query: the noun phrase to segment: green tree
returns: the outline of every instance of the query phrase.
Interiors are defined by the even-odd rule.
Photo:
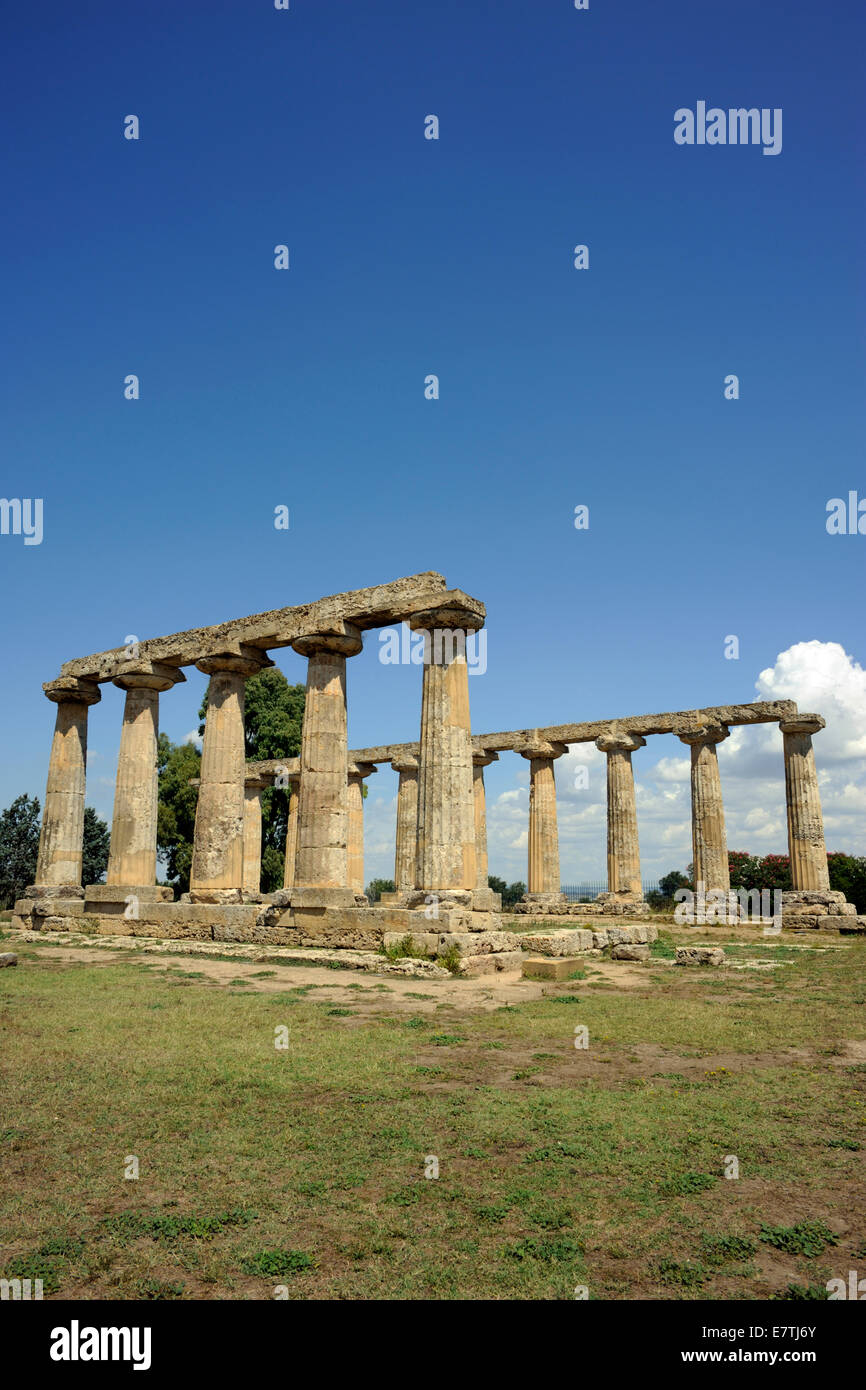
[[[82,873],[82,883],[86,885],[100,883],[108,867],[110,841],[110,834],[108,825],[96,812],[92,807],[86,807],[84,814]]]
[[[23,896],[24,887],[34,882],[36,871],[40,823],[40,804],[37,798],[31,798],[25,794],[17,798],[0,816],[0,907],[5,908],[12,906],[16,899]]]
[[[858,913],[866,914],[866,857],[849,855],[839,852],[831,852],[827,855],[831,890],[844,892],[846,899],[856,905]]]
[[[201,756],[192,744],[175,744],[162,732],[159,736],[157,757],[159,790],[157,832],[157,847],[160,858],[166,866],[166,880],[179,893],[188,890],[193,847],[195,818],[198,790],[190,785],[190,779],[199,777]]]
[[[365,890],[366,895],[371,903],[378,902],[384,892],[395,892],[395,884],[393,880],[387,879],[373,879],[367,886]]]
[[[505,880],[493,875],[488,875],[488,886],[492,891],[501,894],[503,908],[509,907],[520,901],[526,892],[526,885],[521,882],[515,882],[510,885],[506,884]]]

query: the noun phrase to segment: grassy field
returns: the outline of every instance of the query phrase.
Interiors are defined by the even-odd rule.
[[[333,986],[272,963],[222,965],[220,977],[203,960],[22,943],[7,932],[0,950],[17,949],[20,965],[0,972],[3,1038],[0,1131],[0,1275],[42,1277],[47,1297],[259,1299],[284,1286],[290,1299],[572,1299],[579,1285],[594,1299],[721,1299],[822,1296],[826,1280],[866,1266],[863,1160],[866,1143],[866,942],[823,938],[824,949],[762,940],[729,949],[730,959],[757,963],[741,970],[687,970],[667,965],[676,933],[664,933],[649,968],[588,961],[579,978],[500,1005],[493,987],[484,1008],[461,1003],[462,981],[408,981],[333,972]],[[588,1028],[589,1048],[574,1048],[575,1027]],[[439,1178],[425,1178],[427,1156],[438,1159]],[[124,1177],[132,1155],[139,1161],[138,1180]],[[274,1047],[283,1027],[289,1046]]]

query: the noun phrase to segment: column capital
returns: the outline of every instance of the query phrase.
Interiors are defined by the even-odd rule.
[[[367,777],[377,772],[377,768],[375,764],[368,762],[349,762],[347,766],[347,774],[349,779],[356,779],[361,782]]]
[[[604,753],[617,752],[627,752],[631,753],[646,745],[646,740],[641,735],[613,727],[596,739],[596,747]]]
[[[497,751],[479,750],[473,752],[472,759],[474,767],[482,768],[500,759]]]
[[[412,614],[407,620],[411,629],[427,631],[439,629],[464,629],[468,631],[476,631],[484,626],[484,616],[470,608],[451,603]]]
[[[716,744],[727,738],[730,733],[729,727],[722,725],[707,724],[697,728],[677,733],[680,740],[691,746],[696,746],[704,744]]]
[[[43,684],[43,690],[47,698],[57,704],[72,702],[88,705],[97,704],[101,699],[101,691],[98,683],[82,678],[67,676],[62,676],[54,680]]]
[[[394,771],[398,773],[406,773],[417,772],[419,767],[419,760],[417,756],[412,754],[401,754],[391,759],[391,766]]]
[[[792,719],[784,719],[779,722],[779,727],[783,734],[813,734],[826,727],[826,722],[822,716],[814,713],[803,713]]]
[[[292,647],[300,655],[309,657],[322,653],[330,653],[347,657],[354,656],[361,651],[363,644],[362,633],[355,625],[339,619],[331,627],[315,632],[301,634],[292,641]]]
[[[536,732],[518,751],[521,756],[529,760],[543,759],[548,760],[553,760],[562,756],[568,751],[567,745],[559,742],[551,742],[540,737]]]
[[[170,666],[163,663],[146,660],[130,662],[129,667],[113,678],[112,683],[119,688],[127,691],[131,689],[150,689],[159,692],[168,691],[174,684],[186,681],[186,676],[179,668]]]
[[[209,676],[225,672],[236,674],[247,678],[274,664],[265,651],[239,642],[228,646],[225,651],[204,656],[195,663],[198,670]]]

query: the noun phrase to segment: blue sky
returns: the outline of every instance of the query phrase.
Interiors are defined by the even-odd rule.
[[[435,568],[488,605],[488,671],[470,682],[476,731],[754,699],[761,671],[809,689],[810,671],[833,670],[828,699],[849,681],[855,696],[838,712],[839,847],[865,851],[861,814],[846,822],[844,786],[862,786],[859,750],[865,537],[826,534],[826,502],[866,485],[863,463],[862,7],[772,0],[713,7],[592,0],[584,13],[567,1],[293,0],[287,13],[263,1],[118,4],[8,6],[2,94],[5,164],[2,496],[44,499],[43,544],[1,535],[4,745],[0,805],[24,791],[42,796],[54,712],[39,690],[70,656]],[[355,746],[416,737],[420,710],[419,670],[380,666],[374,638],[349,669],[350,742]],[[675,145],[674,111],[697,104],[783,109],[783,150]],[[487,772],[500,871],[516,878],[526,855],[504,814],[525,801],[523,762],[506,758]],[[123,696],[111,687],[91,714],[91,801],[108,816]],[[394,779],[385,772],[370,781],[368,868],[384,872]],[[178,740],[192,728],[205,678],[194,673],[162,701],[162,728]],[[601,870],[604,845],[594,828],[579,851],[580,869]],[[643,769],[685,750],[660,739],[640,754]],[[681,842],[657,840],[651,858],[663,870]],[[289,653],[277,657],[291,679],[303,679],[304,662]],[[290,246],[291,269],[274,270],[274,245]],[[784,850],[784,833],[766,823],[764,846]],[[126,374],[140,376],[141,399],[124,400]],[[590,530],[573,528],[575,505],[590,506]],[[424,116],[439,116],[440,140],[424,140]],[[127,114],[140,117],[140,140],[122,138]],[[573,269],[575,244],[589,246],[589,270]],[[723,399],[727,374],[739,375],[740,400]],[[288,533],[272,526],[278,504],[292,513]],[[740,660],[724,659],[726,635],[740,637]],[[440,400],[424,399],[427,374],[440,377]],[[778,668],[777,657],[795,648],[803,661]]]

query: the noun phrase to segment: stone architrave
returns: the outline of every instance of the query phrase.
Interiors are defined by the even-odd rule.
[[[361,631],[347,623],[339,622],[332,631],[304,635],[293,642],[294,649],[309,659],[300,763],[298,836],[292,906],[319,908],[353,905],[355,895],[348,882],[348,763],[346,681],[346,658],[362,651]]]
[[[377,771],[375,764],[350,762],[347,767],[348,786],[347,790],[348,812],[347,841],[347,870],[349,887],[355,895],[364,896],[364,779]]]
[[[691,747],[691,808],[693,861],[695,885],[703,884],[705,892],[721,891],[727,894],[730,888],[730,878],[724,812],[717,752],[717,745],[729,736],[729,729],[721,725],[705,725],[699,729],[678,734],[679,738]]]
[[[466,651],[467,635],[483,626],[483,618],[475,612],[457,605],[447,605],[411,616],[411,628],[424,633],[424,656],[418,787],[416,886],[409,898],[409,906],[419,905],[429,899],[460,904],[465,907],[488,906],[487,895],[479,891],[475,841],[472,754]]]
[[[394,879],[396,894],[406,894],[415,888],[417,850],[418,780],[419,760],[414,755],[408,754],[391,758],[391,767],[399,774],[397,809]]]
[[[634,780],[631,758],[634,751],[645,745],[645,738],[614,727],[596,740],[596,747],[607,755],[607,853],[608,893],[620,897],[643,899]]]
[[[829,893],[830,885],[821,804],[811,736],[825,727],[825,720],[817,714],[808,713],[779,722],[783,735],[789,851],[793,890]]]
[[[157,753],[159,716],[159,695],[186,679],[181,670],[158,663],[132,661],[129,670],[115,677],[113,683],[126,694],[117,770],[106,886],[121,887],[132,892],[153,888],[156,883],[158,787]]]
[[[261,892],[262,848],[262,792],[270,783],[269,779],[247,775],[244,782],[243,855],[243,873],[242,886],[245,899],[257,897]]]
[[[297,848],[298,813],[299,799],[299,777],[290,775],[288,779],[287,793],[288,803],[284,869],[284,890],[288,890],[293,887],[295,880],[295,867]]]
[[[236,651],[208,657],[198,662],[198,669],[210,676],[190,883],[190,900],[203,902],[240,901],[243,893],[243,850],[245,762],[244,720],[245,684],[247,678],[273,663],[260,649],[239,646]]]
[[[486,791],[484,777],[484,768],[494,761],[498,761],[498,752],[473,752],[474,827],[475,833],[477,876],[477,886],[479,890],[489,889],[488,878],[487,820],[486,815]]]
[[[528,890],[523,901],[544,903],[565,902],[561,887],[554,760],[567,752],[567,745],[542,739],[537,734],[518,750],[530,763],[529,831],[528,836]]]
[[[41,826],[35,883],[26,889],[28,897],[51,896],[51,891],[63,887],[63,896],[84,896],[81,883],[82,867],[86,772],[88,708],[102,699],[99,687],[94,681],[66,676],[45,684],[43,689],[47,698],[58,705]]]

